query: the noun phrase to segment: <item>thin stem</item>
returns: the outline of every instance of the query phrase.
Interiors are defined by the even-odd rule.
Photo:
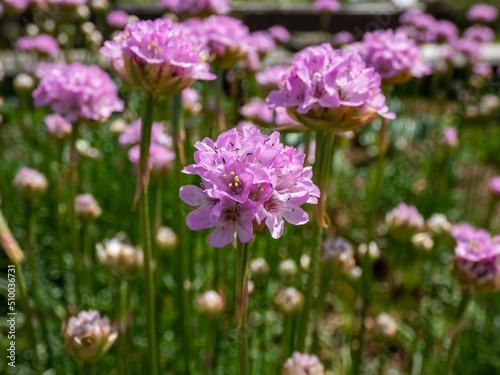
[[[158,375],[158,362],[157,351],[156,328],[153,272],[151,268],[152,251],[151,227],[150,223],[148,193],[149,177],[149,151],[151,139],[151,129],[153,121],[153,115],[155,100],[151,94],[147,94],[143,103],[141,133],[139,171],[138,179],[142,180],[138,184],[139,194],[140,227],[144,257],[144,262],[143,266],[145,286],[147,335],[148,341],[148,360],[149,374],[154,375]]]
[[[67,173],[69,197],[68,208],[70,229],[71,243],[70,247],[73,255],[73,264],[74,288],[76,300],[76,304],[79,305],[81,300],[80,279],[80,271],[78,251],[77,221],[75,210],[76,187],[77,181],[77,159],[76,142],[78,134],[78,125],[74,123],[71,135],[69,158],[67,169]]]
[[[319,354],[320,347],[319,342],[320,319],[323,314],[325,308],[326,302],[326,297],[328,293],[328,289],[330,285],[330,279],[326,277],[323,277],[321,283],[318,296],[316,301],[316,305],[315,324],[312,344],[311,351],[314,354]]]
[[[318,271],[318,262],[324,229],[327,225],[326,218],[326,204],[328,184],[332,173],[332,166],[334,147],[333,148],[334,133],[318,131],[316,135],[316,144],[315,163],[313,169],[313,178],[316,185],[320,188],[321,196],[315,211],[315,220],[312,237],[315,242],[315,246],[311,254],[306,287],[304,305],[300,318],[297,333],[296,349],[300,352],[304,352],[308,328],[309,319],[312,306]]]
[[[490,228],[492,219],[494,215],[495,209],[497,202],[497,198],[493,196],[492,196],[490,200],[486,216],[484,220],[483,227],[484,228],[489,230]]]
[[[452,342],[450,348],[448,352],[446,363],[446,368],[445,375],[451,375],[453,372],[453,367],[456,355],[458,351],[460,338],[463,328],[465,317],[465,313],[469,305],[473,298],[472,293],[468,290],[464,290],[462,296],[455,320],[457,329],[452,338]]]
[[[249,375],[248,340],[248,329],[247,318],[248,296],[247,270],[249,254],[249,243],[241,243],[238,239],[237,244],[237,254],[236,271],[235,275],[236,279],[236,290],[235,294],[236,298],[236,318],[238,322],[237,334],[238,342],[239,363],[240,375]]]
[[[187,300],[184,285],[185,276],[184,251],[185,237],[184,235],[185,227],[182,219],[183,215],[181,205],[175,205],[176,221],[176,232],[178,235],[178,246],[176,250],[177,262],[177,268],[176,277],[178,296],[179,318],[179,323],[181,339],[182,351],[184,358],[184,373],[189,374],[190,342],[189,344],[190,331],[188,323],[189,319],[186,306]],[[173,97],[172,104],[172,133],[176,154],[175,165],[176,191],[178,191],[182,185],[182,172],[184,157],[182,139],[181,141],[182,125],[181,116],[183,111],[182,106],[182,99],[181,94],[177,94]]]
[[[83,362],[82,365],[81,370],[81,374],[84,375],[91,375],[93,372],[93,364],[88,362]]]
[[[128,356],[127,350],[129,345],[127,336],[128,332],[127,326],[128,312],[127,304],[128,300],[128,281],[125,279],[121,279],[120,282],[119,314],[119,333],[118,354],[117,361],[118,373],[122,375],[126,375],[129,371]]]
[[[92,253],[90,247],[88,246],[87,229],[87,224],[82,222],[80,230],[80,238],[81,248],[80,252],[82,255],[84,260],[83,264],[85,268],[85,286],[87,295],[86,296],[86,301],[89,308],[94,308],[93,298],[92,277],[91,279],[92,265]]]

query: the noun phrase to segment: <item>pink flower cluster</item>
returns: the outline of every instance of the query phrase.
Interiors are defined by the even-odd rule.
[[[162,123],[153,123],[151,131],[151,141],[149,153],[149,168],[154,176],[160,177],[170,170],[171,164],[175,157],[175,152],[172,151],[173,143],[171,137],[164,132],[164,128]],[[132,124],[128,126],[120,136],[118,141],[121,146],[129,145],[133,146],[129,151],[128,155],[129,159],[133,164],[138,165],[140,156],[141,120],[139,119]]]
[[[209,65],[205,61],[208,56],[207,51],[199,37],[184,24],[173,24],[169,19],[158,19],[143,21],[135,21],[127,25],[125,29],[114,37],[112,41],[106,41],[101,49],[101,53],[112,61],[114,67],[121,79],[127,84],[131,86],[141,87],[153,95],[172,95],[188,87],[197,80],[212,80],[216,78],[209,70]]]
[[[265,127],[270,127],[274,125],[278,127],[283,126],[298,126],[299,124],[289,116],[285,108],[281,107],[274,108],[270,108],[269,104],[258,98],[253,98],[239,110],[240,114],[255,124]]]
[[[341,10],[341,4],[336,0],[315,0],[313,4],[313,9],[319,12],[326,13],[335,13]]]
[[[397,206],[386,214],[385,221],[388,227],[389,233],[395,237],[403,241],[409,240],[417,232],[424,228],[425,222],[423,216],[418,211],[416,207],[412,205],[408,205],[403,202]]]
[[[323,365],[315,355],[302,354],[298,352],[294,352],[291,357],[287,360],[283,366],[283,375],[323,375],[325,374]]]
[[[254,222],[262,227],[266,225],[274,239],[282,235],[285,221],[295,225],[305,224],[309,219],[308,215],[300,206],[306,203],[317,203],[320,191],[312,182],[312,167],[303,167],[305,155],[296,153],[295,148],[279,143],[279,133],[275,132],[269,136],[262,134],[257,127],[244,127],[242,132],[235,129],[222,133],[215,141],[207,138],[195,144],[197,150],[194,155],[195,163],[183,169],[183,173],[199,175],[202,180],[200,187],[193,185],[182,186],[179,196],[187,204],[195,209],[186,218],[187,226],[192,230],[214,228],[209,237],[209,244],[215,247],[222,247],[232,242],[235,232],[241,242],[246,243],[252,239],[254,231]]]
[[[160,0],[158,4],[161,8],[169,10],[177,14],[188,14],[194,16],[207,16],[212,14],[223,15],[230,13],[230,7],[229,0]]]
[[[255,78],[259,87],[267,89],[275,89],[278,85],[281,80],[282,75],[288,68],[288,66],[277,65],[278,66],[269,67],[260,72],[256,73]]]
[[[270,92],[267,100],[272,106],[287,107],[290,115],[305,125],[315,129],[331,129],[337,131],[345,131],[354,129],[365,125],[380,115],[387,118],[395,118],[385,103],[385,97],[381,91],[381,77],[373,68],[367,67],[365,62],[357,51],[334,50],[330,44],[309,47],[299,52],[295,55],[290,68],[280,76],[278,90]]]
[[[388,29],[365,33],[362,42],[356,44],[354,48],[358,51],[369,66],[373,67],[380,75],[384,85],[391,85],[405,82],[412,77],[421,77],[430,73],[430,65],[422,60],[419,47],[414,40],[410,39],[404,30],[395,30]]]
[[[500,254],[500,240],[498,236],[493,238],[487,230],[476,228],[467,223],[460,223],[452,227],[451,232],[456,241],[454,267],[454,272],[456,276],[461,283],[472,287],[477,291],[492,291],[498,289],[499,284],[498,259],[498,254]]]
[[[20,37],[16,42],[16,48],[20,51],[24,51],[35,52],[42,56],[46,56],[53,57],[57,56],[59,52],[59,46],[56,40],[51,36],[47,34],[40,34],[36,36],[28,36]]]
[[[114,10],[116,11],[112,11],[106,16],[106,20],[108,24],[109,25],[116,28],[121,29],[125,27],[129,22],[129,15],[125,11],[119,10]]]
[[[476,4],[469,8],[466,15],[468,20],[474,22],[479,22],[488,23],[493,22],[497,19],[498,15],[498,10],[494,6],[482,3]]]
[[[106,73],[96,66],[86,66],[79,63],[75,63],[68,65],[62,64],[44,65],[43,72],[39,85],[33,92],[34,106],[50,106],[53,111],[61,115],[71,122],[97,121],[109,118],[113,112],[119,112],[123,110],[124,104],[118,97],[117,87]]]

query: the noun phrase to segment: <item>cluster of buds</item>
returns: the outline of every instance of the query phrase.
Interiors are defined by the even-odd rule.
[[[299,313],[302,309],[304,301],[302,293],[293,287],[288,287],[278,291],[275,297],[275,302],[280,312],[286,315],[295,315]]]
[[[397,334],[398,330],[398,324],[396,320],[390,315],[382,311],[375,319],[372,332],[373,332],[374,337],[381,341],[391,340],[395,338]]]
[[[23,167],[16,175],[13,181],[13,186],[22,199],[29,201],[35,200],[41,197],[46,191],[48,187],[48,182],[45,176],[41,173],[33,169]]]
[[[44,120],[46,127],[47,135],[55,139],[67,140],[70,138],[72,131],[72,126],[65,118],[58,114],[53,114],[51,115],[47,115]]]
[[[87,224],[95,221],[102,214],[102,210],[98,203],[95,199],[93,195],[89,194],[76,195],[74,204],[75,208],[75,212],[78,218],[82,223]]]
[[[249,265],[251,272],[252,276],[256,278],[263,277],[268,275],[270,269],[268,264],[266,260],[263,258],[255,258],[250,261],[250,265]]]
[[[224,311],[225,305],[225,300],[223,295],[213,290],[208,290],[201,295],[197,297],[197,302],[198,312],[202,315],[208,318],[212,319],[218,317]]]
[[[155,241],[158,248],[165,251],[173,251],[176,247],[178,242],[178,238],[176,234],[172,229],[168,227],[163,226],[158,228],[155,235]]]
[[[118,337],[118,333],[115,324],[111,325],[107,317],[101,317],[98,311],[91,310],[87,311],[82,311],[75,317],[71,317],[67,323],[63,321],[62,330],[62,336],[63,344],[69,354],[78,359],[79,361],[93,363],[97,362],[110,347]]]
[[[115,238],[103,241],[103,243],[96,244],[97,253],[97,257],[106,270],[112,274],[118,276],[124,276],[131,277],[136,275],[142,268],[144,260],[142,250],[139,249],[130,245],[125,242],[125,235],[119,233]]]
[[[286,259],[281,262],[280,263],[278,269],[280,276],[285,279],[290,278],[291,278],[297,275],[298,269],[298,268],[294,260],[290,259]]]
[[[434,234],[432,235],[441,236],[445,235],[449,233],[452,227],[451,223],[447,219],[446,215],[438,213],[433,213],[430,217],[426,222],[426,226],[428,230],[429,230]]]
[[[385,220],[388,227],[389,234],[399,240],[405,242],[411,240],[412,236],[421,230],[424,226],[424,218],[418,211],[415,206],[404,203],[401,203],[387,214]]]
[[[332,237],[323,242],[320,252],[320,262],[323,267],[333,274],[349,271],[355,264],[354,253],[351,244],[342,237]]]
[[[315,355],[302,354],[298,352],[294,352],[291,357],[287,360],[283,366],[283,375],[323,375],[325,374],[323,365]]]

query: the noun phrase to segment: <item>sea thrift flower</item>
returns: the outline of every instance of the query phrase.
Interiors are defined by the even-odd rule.
[[[442,235],[450,232],[452,226],[445,215],[443,214],[435,213],[431,215],[431,216],[426,222],[426,227],[430,230],[431,230],[433,234],[438,235]]]
[[[500,197],[500,176],[495,176],[490,180],[489,185],[491,193],[496,197]]]
[[[264,258],[256,258],[251,260],[249,266],[252,276],[253,277],[258,277],[267,276],[270,270],[269,264],[267,262]]]
[[[16,46],[17,50],[22,51],[35,52],[41,56],[54,57],[58,55],[59,51],[59,46],[56,40],[52,36],[45,34],[41,34],[34,36],[28,36],[20,37],[16,42]]]
[[[431,43],[435,42],[436,38],[435,28],[436,20],[432,15],[424,13],[418,10],[409,10],[401,15],[400,21],[404,29],[412,39],[414,39],[419,43]]]
[[[255,77],[257,82],[258,86],[264,89],[275,89],[278,85],[281,80],[282,75],[283,75],[289,67],[279,65],[277,66],[269,67],[265,69],[261,72],[256,73]]]
[[[187,14],[198,17],[206,17],[213,14],[222,15],[228,14],[230,11],[230,7],[229,0],[159,0],[159,6],[165,9],[171,10],[173,13],[180,14]]]
[[[208,318],[212,319],[218,317],[224,311],[225,307],[225,301],[224,297],[220,294],[213,290],[210,290],[205,292],[197,298],[197,304],[198,312],[202,315]]]
[[[157,19],[144,21],[135,21],[127,25],[124,30],[116,35],[112,41],[106,41],[100,51],[105,56],[109,58],[118,74],[124,83],[132,87],[139,87],[155,96],[164,95],[171,96],[188,87],[197,80],[211,80],[216,78],[209,71],[209,67],[205,60],[206,53],[198,38],[191,36],[185,32],[185,27],[174,24],[169,19]]]
[[[497,19],[498,15],[498,10],[494,6],[482,3],[473,5],[469,8],[466,15],[468,20],[474,22],[478,22],[489,23],[493,22]]]
[[[115,239],[105,240],[101,243],[96,244],[97,256],[100,262],[108,272],[116,276],[124,276],[131,277],[139,273],[143,266],[143,253],[141,249],[131,246],[123,241],[124,235],[120,232]]]
[[[236,128],[221,134],[215,142],[207,138],[195,144],[196,150],[194,157],[196,163],[183,169],[184,173],[200,175],[202,182],[200,187],[192,185],[183,186],[180,190],[180,198],[195,210],[187,216],[186,223],[191,230],[214,228],[209,237],[209,243],[215,247],[222,247],[232,242],[235,231],[242,243],[250,242],[254,232],[253,222],[267,226],[274,238],[278,238],[282,235],[285,221],[295,225],[305,224],[309,219],[308,215],[300,206],[305,203],[316,203],[320,191],[311,181],[312,173],[310,167],[303,168],[304,154],[296,154],[293,147],[285,146],[279,142],[279,135],[276,131],[270,136],[264,135],[255,127],[249,127],[240,132]]]
[[[454,237],[457,242],[466,242],[476,234],[478,233],[486,238],[489,237],[489,232],[484,229],[479,229],[465,222],[460,222],[460,223],[453,225],[451,229],[450,234]]]
[[[453,265],[453,271],[458,280],[462,285],[472,287],[475,291],[482,292],[490,292],[498,289],[499,285],[499,276],[497,260],[500,249],[500,244],[494,239],[492,239],[488,231],[482,229],[478,229],[462,224],[463,230],[458,237],[456,235],[457,244],[455,248],[455,257]]]
[[[390,315],[382,311],[376,318],[374,324],[373,330],[373,334],[380,340],[390,340],[394,339],[397,334],[398,330],[398,324],[396,320]]]
[[[115,324],[111,325],[109,319],[106,317],[101,318],[99,312],[94,310],[82,311],[75,317],[71,317],[67,323],[63,321],[62,330],[62,338],[63,344],[68,353],[82,362],[96,363],[102,356],[111,346],[118,337],[118,333]]]
[[[75,211],[77,216],[81,222],[86,223],[93,222],[102,214],[102,210],[98,203],[95,199],[92,194],[82,194],[75,197]]]
[[[318,46],[309,47],[297,53],[293,60],[293,64],[282,76],[278,91],[272,91],[266,99],[272,106],[287,107],[291,117],[314,130],[323,130],[346,131],[355,129],[367,124],[380,115],[387,118],[396,118],[385,104],[385,98],[381,91],[381,79],[379,74],[375,72],[373,68],[367,68],[365,63],[357,51],[334,50],[329,43]]]
[[[435,24],[436,43],[451,43],[458,39],[459,30],[457,26],[453,22],[446,20],[438,20]]]
[[[21,13],[25,11],[30,4],[32,0],[3,0],[3,4],[5,5],[7,11],[9,12],[9,11],[17,13]]]
[[[250,34],[246,40],[246,43],[249,50],[258,54],[259,58],[263,58],[268,52],[272,50],[276,47],[276,43],[275,43],[273,38],[268,32],[264,31],[257,31]]]
[[[182,91],[182,103],[185,114],[188,117],[197,115],[202,109],[202,104],[199,102],[200,98],[200,93],[196,90],[191,88],[187,88]]]
[[[273,124],[277,126],[299,126],[299,124],[289,116],[283,107],[279,107],[274,109],[270,108],[268,104],[259,98],[254,98],[248,103],[239,109],[240,114],[255,124],[265,127],[271,127]]]
[[[108,75],[96,66],[85,66],[79,63],[74,63],[70,65],[56,64],[46,67],[38,87],[33,91],[34,106],[50,106],[53,111],[61,115],[71,122],[83,122],[104,120],[110,117],[112,113],[122,111],[124,107],[123,102],[118,98],[116,86]]]
[[[336,0],[315,0],[313,4],[313,9],[319,12],[324,13],[335,13],[341,10],[341,4]]]
[[[22,199],[29,201],[35,200],[41,197],[46,191],[48,187],[48,182],[45,176],[41,173],[36,170],[24,167],[19,170],[14,179],[12,184],[15,189]]]
[[[278,271],[281,277],[284,278],[291,278],[297,275],[298,271],[298,267],[293,259],[286,259],[279,263]]]
[[[409,39],[407,33],[402,30],[394,31],[390,29],[388,30],[380,30],[364,34],[363,41],[354,45],[369,66],[373,67],[377,73],[379,73],[382,79],[382,85],[393,85],[403,83],[414,77],[419,78],[430,73],[430,65],[422,60],[420,53],[420,48],[413,40]]]
[[[389,232],[395,237],[404,241],[408,240],[419,230],[424,226],[424,219],[415,206],[404,203],[401,203],[387,214],[385,220],[389,228]]]
[[[70,138],[72,131],[72,127],[70,123],[64,118],[58,114],[53,114],[51,115],[47,115],[44,120],[47,130],[47,134],[54,138],[60,139],[64,139],[66,140]]]
[[[118,143],[122,146],[131,145],[136,145],[140,143],[141,135],[141,119],[138,119],[133,123],[125,128],[125,129],[118,139]],[[167,146],[171,146],[172,142],[171,138],[166,134],[164,132],[164,127],[163,123],[153,123],[151,131],[151,142],[154,143]]]
[[[463,32],[463,38],[475,41],[479,43],[484,43],[493,42],[495,38],[495,33],[490,27],[481,25],[474,25],[471,26]]]
[[[414,235],[411,239],[411,241],[415,248],[422,251],[428,252],[432,250],[434,246],[434,242],[430,233],[422,232],[423,233],[418,233]]]
[[[175,158],[175,152],[164,146],[156,143],[151,143],[149,151],[149,169],[154,177],[161,177],[170,171],[172,162]],[[128,155],[129,159],[134,165],[138,166],[140,155],[140,145],[137,145],[130,149]]]
[[[481,59],[482,55],[482,48],[481,44],[476,41],[469,39],[461,38],[452,43],[444,51],[443,55],[444,59],[452,62],[455,66],[462,67],[466,65],[474,65],[477,61]]]
[[[14,78],[13,85],[15,90],[19,92],[30,92],[33,88],[35,83],[32,77],[28,74],[24,73],[20,73]]]
[[[457,129],[452,127],[446,127],[443,131],[443,135],[441,141],[443,144],[450,148],[456,148],[459,144]]]
[[[283,366],[283,375],[325,375],[324,367],[317,357],[315,355],[303,354],[298,352],[294,352],[291,358],[287,359],[287,360]]]
[[[288,30],[284,27],[280,25],[276,25],[271,27],[267,30],[268,32],[274,40],[276,42],[282,44],[289,42],[290,38],[290,34]]]
[[[302,309],[304,303],[302,293],[293,287],[288,287],[281,290],[276,294],[275,298],[275,302],[280,312],[286,315],[295,315],[299,313]]]
[[[333,237],[327,239],[323,244],[320,251],[320,261],[322,266],[327,267],[334,273],[343,272],[347,271],[355,265],[354,252],[351,244],[342,237]]]
[[[155,235],[155,241],[158,248],[162,250],[169,251],[175,249],[178,243],[178,238],[176,234],[172,229],[168,227],[163,226],[158,228]]]
[[[116,11],[112,11],[106,16],[106,20],[108,24],[109,25],[116,28],[121,29],[125,27],[129,22],[129,15],[125,11],[119,10],[114,10]]]
[[[223,16],[212,16],[203,21],[203,31],[207,39],[207,45],[210,51],[211,59],[211,65],[223,69],[229,68],[236,64],[240,60],[244,59],[249,51],[249,48],[246,42],[249,35],[249,29],[239,20],[231,17]]]
[[[341,31],[335,34],[333,39],[335,44],[339,46],[349,44],[354,42],[355,38],[353,34],[347,31]]]

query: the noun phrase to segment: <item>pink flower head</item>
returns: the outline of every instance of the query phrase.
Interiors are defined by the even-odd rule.
[[[458,28],[453,22],[446,20],[438,20],[435,24],[436,43],[449,43],[453,42],[458,39],[458,32],[459,34]]]
[[[461,38],[452,43],[448,47],[444,52],[444,59],[445,59],[460,67],[466,65],[473,65],[482,58],[482,48],[481,44],[474,40],[470,39]]]
[[[45,34],[40,34],[35,36],[28,36],[20,37],[16,42],[16,48],[20,51],[26,51],[35,52],[41,56],[45,56],[54,57],[58,55],[59,51],[59,46],[56,40],[52,36]]]
[[[313,4],[313,9],[319,12],[324,13],[337,13],[341,8],[341,4],[336,0],[315,0]]]
[[[40,83],[33,93],[34,106],[50,106],[53,111],[61,115],[71,122],[78,122],[99,121],[109,118],[113,112],[123,111],[124,104],[118,97],[118,91],[116,86],[108,75],[102,70],[96,66],[86,66],[79,63],[74,63],[70,65],[60,64],[53,64],[44,68]]]
[[[401,15],[400,21],[406,31],[411,38],[416,40],[418,44],[425,43],[433,43],[436,39],[435,29],[436,25],[436,19],[432,15],[424,13],[418,10],[409,10]]]
[[[226,16],[212,16],[203,21],[202,29],[207,40],[207,45],[209,49],[211,57],[211,64],[220,68],[230,68],[239,61],[246,57],[250,49],[247,43],[249,35],[249,28],[243,24],[241,20]]]
[[[484,43],[493,42],[495,38],[495,33],[490,27],[482,25],[472,25],[463,32],[463,38],[475,41],[479,43]]]
[[[402,202],[392,210],[386,214],[385,221],[389,228],[390,233],[401,240],[408,240],[419,230],[424,227],[425,222],[423,216],[418,211],[416,207]]]
[[[170,96],[181,91],[192,84],[197,80],[212,80],[216,78],[209,70],[209,66],[205,61],[207,53],[199,38],[189,32],[184,24],[173,24],[169,19],[157,19],[144,21],[135,21],[127,25],[124,30],[116,35],[112,41],[106,41],[101,49],[101,53],[112,61],[113,65],[121,79],[130,86],[140,87],[155,96],[164,95]]]
[[[263,135],[257,127],[246,126],[240,131],[233,129],[221,134],[215,142],[207,138],[195,144],[196,150],[194,157],[196,163],[183,169],[183,173],[199,175],[202,181],[200,187],[188,185],[181,188],[179,195],[184,202],[195,209],[186,217],[186,223],[191,230],[199,230],[209,228],[215,228],[209,236],[209,244],[215,247],[221,247],[231,243],[235,232],[242,242],[249,242],[254,235],[253,222],[268,227],[273,238],[279,238],[282,234],[285,221],[295,225],[305,224],[309,219],[307,213],[299,207],[305,203],[317,203],[319,189],[311,182],[312,172],[310,167],[303,168],[304,155],[296,153],[292,147],[285,146],[279,142],[279,133],[275,132],[271,136]]]
[[[467,230],[460,235],[457,239],[457,245],[455,249],[455,253],[457,257],[475,262],[498,255],[500,252],[500,245],[493,242],[488,231],[480,229],[473,228],[473,230]]]
[[[402,83],[408,81],[411,77],[415,77],[419,78],[430,73],[430,65],[422,60],[420,52],[420,47],[411,39],[409,39],[407,33],[401,29],[394,31],[390,29],[388,30],[379,30],[365,34],[361,43],[357,43],[355,47],[360,53],[368,65],[374,68],[376,72],[380,74],[383,85],[392,85]]]
[[[7,10],[10,10],[16,13],[21,13],[25,11],[26,11],[31,2],[31,0],[3,0],[4,5],[6,6]]]
[[[121,29],[125,27],[129,22],[129,16],[127,12],[120,10],[114,10],[116,11],[112,11],[106,16],[106,20],[108,24],[109,25],[116,28]]]
[[[164,174],[170,170],[172,161],[175,159],[175,154],[172,150],[165,146],[157,143],[151,143],[149,151],[149,169],[154,176],[160,176]],[[128,155],[129,159],[133,164],[137,166],[139,162],[140,154],[140,145],[136,145],[130,149]],[[164,136],[170,138],[168,135],[164,134]]]
[[[490,180],[489,185],[491,193],[495,196],[500,196],[500,176],[495,176]]]
[[[229,0],[160,0],[158,4],[161,8],[169,10],[177,14],[188,14],[192,16],[202,17],[206,17],[213,14],[220,15],[227,15],[230,11],[230,7]]]
[[[58,114],[52,114],[45,117],[44,121],[46,125],[47,133],[53,137],[61,139],[68,139],[72,132],[72,126],[65,118]]]
[[[284,107],[270,108],[269,104],[258,98],[254,98],[248,103],[239,109],[240,114],[252,122],[264,127],[270,127],[274,125],[278,127],[285,126],[299,126],[299,124],[289,116]]]
[[[282,76],[288,68],[288,66],[283,66],[279,65],[277,66],[269,67],[260,72],[256,73],[255,77],[259,87],[267,89],[275,89],[278,87],[278,83],[282,80]]]
[[[380,88],[381,82],[380,75],[372,68],[368,68],[357,51],[334,50],[329,43],[318,46],[309,47],[297,53],[292,61],[292,65],[282,76],[278,86],[279,90],[270,93],[266,100],[273,106],[287,107],[290,115],[298,121],[314,130],[329,129],[337,131],[348,131],[365,125],[380,115],[389,118],[395,118],[394,114],[390,113]]]
[[[287,43],[290,39],[290,34],[288,30],[284,27],[280,25],[274,25],[267,30],[268,32],[274,40],[276,42],[282,44]]]
[[[191,88],[187,88],[182,91],[182,102],[183,108],[187,116],[192,116],[197,114],[201,111],[202,107],[200,100],[200,93],[196,90]]]
[[[130,145],[135,145],[140,143],[141,135],[141,119],[138,119],[133,123],[125,128],[122,134],[119,136],[118,141],[121,146]],[[151,142],[161,145],[168,146],[170,147],[172,140],[168,135],[164,133],[164,127],[162,123],[158,123],[154,122],[152,126],[151,137]]]
[[[339,46],[342,45],[353,43],[355,40],[355,38],[353,34],[347,31],[340,31],[334,35],[334,43]]]
[[[325,375],[324,367],[316,355],[302,354],[298,352],[294,352],[291,357],[287,360],[283,366],[283,375]]]
[[[267,53],[275,48],[276,44],[272,36],[268,32],[264,31],[257,31],[250,34],[246,40],[246,43],[249,49],[258,53],[261,58],[265,56]]]
[[[459,142],[458,136],[457,129],[452,127],[446,127],[443,132],[443,134],[442,143],[447,146],[451,148],[455,148],[458,146]]]
[[[14,188],[21,197],[22,198],[29,201],[39,199],[47,190],[48,186],[48,182],[44,174],[34,169],[24,167],[19,170],[14,179],[12,184]]]
[[[482,3],[473,5],[469,8],[466,15],[468,20],[474,22],[490,23],[495,21],[498,16],[498,10],[494,6]]]

